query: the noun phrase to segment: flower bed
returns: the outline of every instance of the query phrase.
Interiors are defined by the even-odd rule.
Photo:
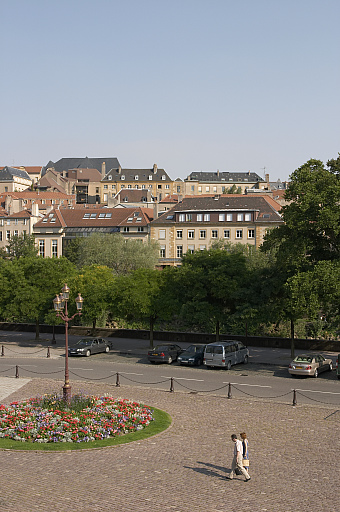
[[[33,398],[20,402],[13,402],[8,406],[0,405],[0,438],[5,438],[23,442],[51,443],[58,442],[69,442],[73,443],[88,442],[110,438],[145,428],[153,420],[152,409],[142,404],[124,399],[115,399],[111,397],[83,396],[77,395],[73,397],[70,406],[66,406],[62,398],[56,395],[46,395],[42,397]]]

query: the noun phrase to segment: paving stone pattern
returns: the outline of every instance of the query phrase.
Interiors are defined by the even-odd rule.
[[[269,512],[308,512],[312,511],[333,512],[338,511],[339,465],[339,415],[335,408],[327,407],[286,405],[271,402],[231,399],[214,396],[204,396],[178,392],[172,393],[157,390],[126,386],[122,389],[105,384],[72,382],[73,392],[79,390],[93,394],[109,393],[113,396],[134,399],[165,410],[172,416],[173,422],[170,428],[157,436],[139,442],[101,449],[59,453],[12,451],[1,451],[0,512],[94,512],[98,511],[147,512],[232,512],[236,511]],[[251,481],[246,484],[240,475],[232,481],[226,480],[232,458],[233,446],[229,435],[246,431],[250,444],[250,469]],[[63,383],[39,379],[33,379],[1,402],[5,403],[61,389]]]

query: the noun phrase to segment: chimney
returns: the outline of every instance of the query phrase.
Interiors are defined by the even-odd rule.
[[[102,163],[101,169],[102,178],[104,178],[106,174],[106,165],[105,161],[103,162]]]
[[[154,174],[157,174],[157,164],[154,164],[153,166],[153,170]]]
[[[269,183],[269,174],[265,174],[265,180],[268,185]]]
[[[248,174],[249,177],[251,173],[249,169]]]
[[[37,217],[39,216],[39,207],[37,202],[36,204],[33,200],[32,202],[32,216]]]
[[[122,170],[120,165],[118,169],[118,175],[119,173],[120,175]]]
[[[220,173],[218,168],[217,171],[217,175],[219,178]]]

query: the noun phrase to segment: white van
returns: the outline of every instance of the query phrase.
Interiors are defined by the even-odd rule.
[[[204,354],[203,364],[209,367],[223,367],[230,370],[231,366],[240,363],[248,363],[249,351],[241,342],[233,340],[224,341],[212,343],[207,345]]]

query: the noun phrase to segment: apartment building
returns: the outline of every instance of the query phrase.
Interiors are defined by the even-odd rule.
[[[208,249],[212,243],[220,239],[233,243],[248,244],[257,248],[261,245],[267,231],[283,223],[279,213],[280,205],[270,197],[238,195],[225,195],[186,197],[176,205],[165,213],[151,222],[150,227],[150,237],[158,241],[160,245],[160,254],[159,265],[164,266],[168,265],[175,266],[180,265],[182,256],[188,251],[203,250]]]
[[[157,201],[161,201],[164,197],[172,192],[173,182],[165,171],[154,164],[152,169],[123,169],[119,166],[117,169],[113,169],[108,172],[102,180],[102,202],[107,205],[111,197],[114,198],[119,191],[123,189],[135,189],[148,190]]]
[[[14,236],[20,236],[24,234],[30,235],[33,234],[33,225],[41,219],[41,215],[39,212],[38,206],[34,205],[32,210],[30,209],[20,211],[9,215],[3,208],[0,212],[0,248],[5,248],[10,240]]]
[[[230,192],[244,194],[247,188],[263,189],[268,186],[268,182],[253,172],[223,172],[217,171],[215,172],[192,172],[184,181],[184,195],[226,194]]]
[[[90,207],[66,208],[54,209],[48,213],[45,217],[35,224],[34,231],[36,242],[39,248],[39,254],[44,257],[57,257],[62,256],[65,245],[70,241],[77,237],[84,237],[89,236],[94,233],[100,233],[109,234],[120,233],[127,239],[135,239],[145,243],[149,238],[149,226],[150,222],[153,218],[153,210],[147,208],[135,207],[129,208],[119,207],[113,208],[88,206]]]
[[[6,166],[0,169],[0,193],[12,192],[21,191],[25,190],[33,184],[32,180],[27,172],[24,170]]]

